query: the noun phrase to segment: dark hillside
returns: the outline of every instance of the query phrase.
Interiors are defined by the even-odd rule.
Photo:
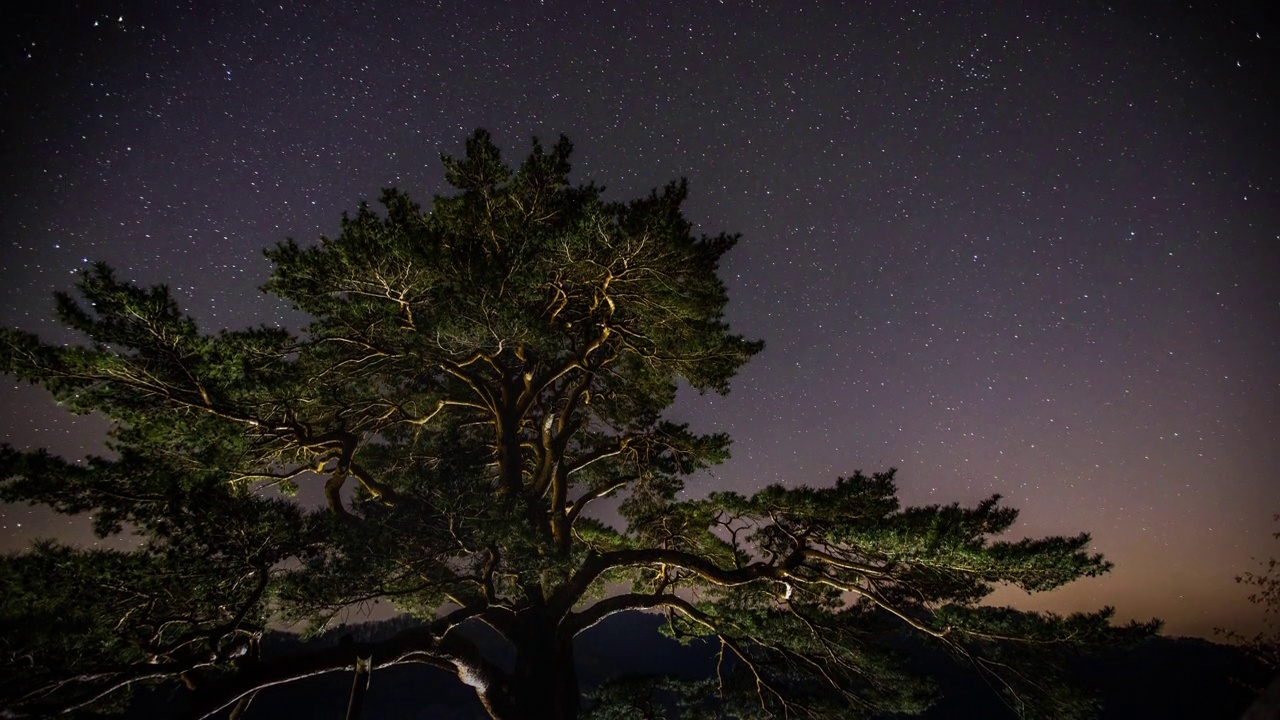
[[[1131,648],[1113,650],[1077,664],[1081,684],[1099,692],[1104,704],[1101,720],[1159,719],[1164,720],[1236,720],[1256,695],[1251,687],[1262,687],[1269,678],[1266,670],[1236,649],[1198,639],[1155,637]],[[612,617],[578,638],[579,671],[585,689],[622,674],[673,674],[688,678],[710,676],[715,670],[715,647],[707,643],[683,645],[658,634],[659,617],[632,614]],[[471,690],[441,671],[423,666],[394,668],[374,673],[365,708],[365,720],[459,720],[486,717]],[[1000,720],[1015,717],[980,676],[933,649],[913,643],[906,648],[918,670],[935,678],[944,696],[941,701],[921,717],[927,720]],[[349,690],[349,678],[330,674],[259,695],[246,714],[246,720],[288,717],[341,717]],[[135,714],[166,716],[182,701],[179,694],[166,701],[154,698],[135,707]],[[404,626],[401,620],[355,626],[351,631],[365,639],[386,635]],[[275,635],[264,641],[264,653],[289,653],[302,644],[295,636]],[[313,642],[336,643],[345,632],[329,634]],[[474,634],[478,643],[489,641],[483,633]]]

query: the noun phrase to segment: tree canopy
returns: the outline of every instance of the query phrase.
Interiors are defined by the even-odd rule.
[[[681,385],[720,394],[762,344],[733,334],[722,316],[728,299],[716,267],[738,237],[695,235],[681,208],[688,189],[681,180],[634,201],[607,201],[598,186],[571,184],[567,139],[509,168],[486,132],[468,138],[464,158],[443,158],[451,193],[435,197],[428,212],[394,189],[342,219],[340,233],[311,246],[285,241],[266,252],[275,269],[263,289],[290,302],[311,320],[298,334],[270,327],[203,333],[163,286],[138,288],[99,264],[79,275],[77,296],[57,294],[57,316],[88,342],[55,346],[15,329],[0,334],[0,370],[48,389],[66,409],[109,418],[111,455],[73,462],[44,452],[0,450],[0,499],[90,515],[98,534],[133,533],[135,550],[90,550],[46,541],[2,560],[0,703],[12,717],[121,710],[135,690],[187,685],[189,717],[240,716],[260,690],[323,673],[418,663],[444,669],[472,687],[493,718],[638,717],[621,698],[653,693],[710,717],[841,717],[922,710],[933,696],[928,680],[913,676],[885,641],[903,630],[939,644],[984,674],[1025,717],[1086,715],[1089,704],[1057,669],[1061,653],[1144,637],[1156,624],[1111,625],[1109,609],[1063,617],[988,606],[982,600],[1001,585],[1038,593],[1111,568],[1088,548],[1088,535],[1001,541],[1018,515],[995,496],[974,506],[900,507],[893,471],[851,474],[823,487],[773,485],[749,496],[728,491],[687,499],[682,478],[726,459],[730,441],[663,418]],[[616,612],[660,611],[673,637],[712,639],[721,656],[719,676],[703,684],[627,681],[582,700],[573,664],[573,637]],[[278,657],[260,655],[257,639],[275,623],[322,629],[374,599],[388,602],[422,622],[380,642],[351,642]],[[495,657],[465,632],[476,623],[492,629],[515,659]],[[617,499],[615,527],[590,509],[606,496]],[[297,491],[310,485],[323,489],[323,508],[299,503]]]

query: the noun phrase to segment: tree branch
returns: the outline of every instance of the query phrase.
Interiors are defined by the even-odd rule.
[[[585,493],[570,504],[566,509],[566,522],[571,527],[587,504],[593,501],[607,496],[640,477],[637,475],[629,475],[608,486],[602,486]]]
[[[481,676],[492,682],[501,678],[501,672],[485,660],[474,645],[456,634],[437,634],[438,621],[430,626],[409,628],[384,641],[372,643],[346,643],[301,655],[288,656],[250,666],[225,679],[218,680],[197,689],[187,714],[193,720],[203,720],[237,703],[243,698],[267,688],[330,672],[349,671],[354,668],[357,657],[373,657],[375,668],[412,663],[425,664],[472,677]]]

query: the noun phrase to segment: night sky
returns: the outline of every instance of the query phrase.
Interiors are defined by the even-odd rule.
[[[1144,12],[1099,2],[953,3],[767,1],[419,3],[374,0],[354,3],[48,2],[5,21],[0,89],[0,323],[71,340],[52,320],[52,290],[69,288],[85,263],[103,259],[140,284],[166,282],[206,330],[261,323],[298,326],[298,316],[257,289],[270,273],[261,249],[289,236],[306,242],[336,231],[341,212],[393,185],[424,201],[443,188],[439,154],[461,155],[464,136],[487,127],[512,161],[522,159],[534,134],[552,143],[561,132],[576,142],[574,179],[606,185],[609,198],[631,198],[682,175],[692,184],[686,214],[702,231],[744,234],[722,268],[733,329],[768,343],[724,397],[683,394],[673,415],[735,438],[733,460],[689,484],[689,491],[832,482],[837,475],[896,466],[905,503],[974,502],[997,491],[1022,512],[1017,534],[1093,532],[1095,547],[1118,564],[1113,574],[1042,597],[1000,593],[1020,606],[1072,611],[1114,604],[1121,619],[1165,617],[1169,634],[1207,635],[1222,624],[1250,631],[1260,617],[1232,576],[1279,552],[1272,515],[1280,511],[1280,164],[1276,35],[1260,18],[1267,1]],[[22,448],[46,446],[73,457],[101,451],[103,421],[65,416],[40,391],[8,381],[0,389],[0,438]],[[93,543],[85,523],[22,507],[0,507],[0,548],[19,548],[40,535]]]

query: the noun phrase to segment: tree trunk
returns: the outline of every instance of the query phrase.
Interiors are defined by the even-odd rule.
[[[560,720],[576,720],[580,705],[578,681],[574,661],[572,638],[558,638],[554,628],[536,628],[525,648],[518,648],[512,687],[514,697],[524,712],[523,718],[542,718]]]
[[[580,710],[579,686],[574,663],[572,638],[561,638],[552,624],[540,627],[526,626],[516,646],[516,658],[514,671],[501,688],[489,688],[481,699],[494,720],[576,720]]]

